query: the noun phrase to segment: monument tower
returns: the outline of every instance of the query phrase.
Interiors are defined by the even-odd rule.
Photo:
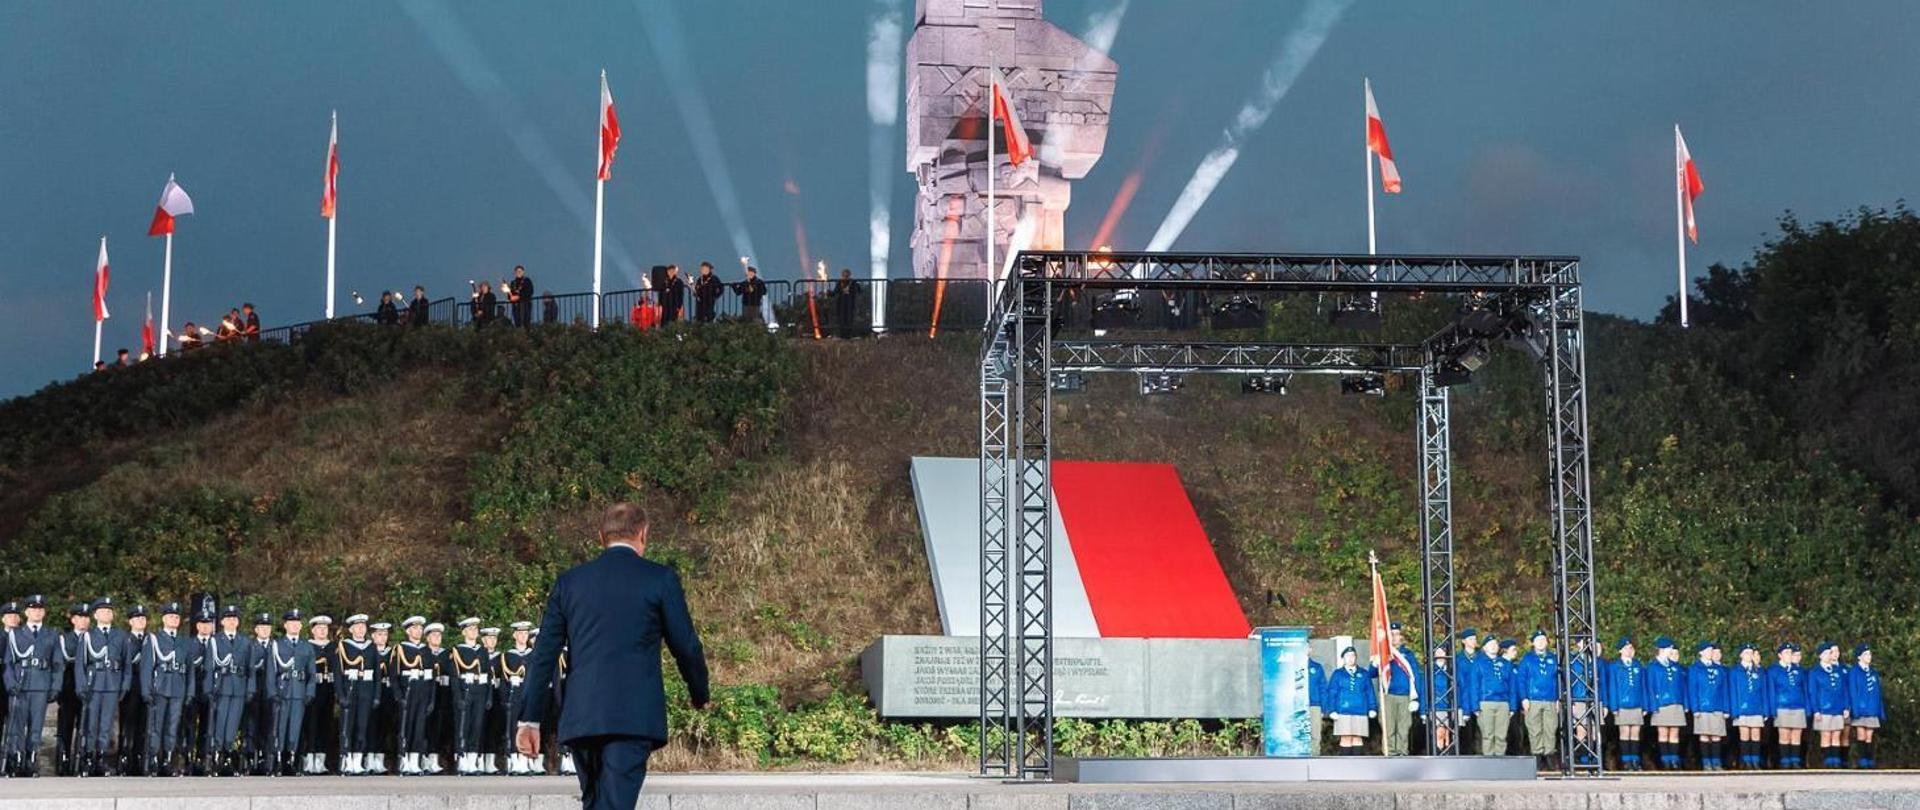
[[[1042,0],[916,0],[914,31],[906,49],[906,167],[919,183],[912,243],[915,276],[937,277],[944,253],[947,278],[985,278],[987,171],[996,170],[996,236],[1000,261],[1009,256],[1012,237],[1023,218],[1030,218],[1031,249],[1062,249],[1064,213],[1071,201],[1070,181],[1084,177],[1103,154],[1118,66],[1108,57],[1042,18]],[[1004,138],[991,165],[986,157],[988,64],[996,64],[1006,76],[1011,99],[1034,145],[1035,158],[1015,168],[1006,162]]]

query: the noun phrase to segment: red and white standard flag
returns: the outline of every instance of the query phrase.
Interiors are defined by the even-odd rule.
[[[1383,122],[1372,93],[1369,80],[1365,85],[1366,125],[1366,144],[1369,151],[1378,156],[1381,173],[1382,186],[1385,193],[1399,193],[1402,189],[1401,181],[1384,128]]]
[[[174,232],[176,217],[193,214],[194,210],[191,198],[177,183],[171,175],[160,198],[149,232],[150,236],[170,235]]]
[[[1032,145],[1016,110],[1007,95],[1005,75],[995,68],[992,77],[991,97],[993,119],[1003,123],[1007,155],[1011,164],[1017,166],[1032,156]]]
[[[147,295],[145,320],[141,329],[142,351],[142,357],[148,357],[154,354],[156,346],[156,338],[152,310],[152,296],[150,290]]]
[[[337,143],[337,115],[331,126],[324,178],[322,199],[320,205],[321,217],[332,220],[335,216],[336,194],[336,182],[339,166]]]
[[[601,181],[608,180],[620,138],[620,126],[604,70],[601,77],[601,93],[599,123],[600,143],[597,179]]]
[[[93,313],[96,324],[110,317],[106,302],[110,278],[109,262],[105,236],[102,236],[96,266],[93,293]]]
[[[1694,213],[1694,202],[1704,189],[1703,181],[1677,125],[1675,129],[1676,143],[1676,160],[1677,180],[1679,185],[1685,231],[1689,240],[1698,243],[1698,234]]]
[[[1376,566],[1372,573],[1372,597],[1373,601],[1370,651],[1374,665],[1379,666],[1389,660],[1411,675],[1413,670],[1410,664],[1391,643],[1390,632],[1391,626],[1387,611],[1383,583]],[[1383,676],[1382,683],[1387,679]]]

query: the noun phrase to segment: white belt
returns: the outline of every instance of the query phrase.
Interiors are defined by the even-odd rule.
[[[363,681],[372,681],[374,677],[374,670],[363,670],[347,669],[342,674],[345,678],[350,681],[358,680]]]
[[[470,685],[479,684],[484,684],[488,682],[489,676],[482,674],[461,673],[459,677],[461,681]]]
[[[509,676],[507,680],[512,686],[517,687],[522,686],[524,679],[522,676]]]
[[[317,673],[315,677],[316,682],[321,683],[333,683],[334,676],[330,673]]]
[[[414,669],[410,670],[404,670],[402,673],[403,677],[410,680],[417,680],[430,679],[433,673],[429,670],[419,669]]]

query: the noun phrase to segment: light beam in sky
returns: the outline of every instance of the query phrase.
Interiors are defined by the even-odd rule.
[[[1327,39],[1352,0],[1311,0],[1281,44],[1273,60],[1264,71],[1260,85],[1242,107],[1223,133],[1221,143],[1205,156],[1148,244],[1148,251],[1164,251],[1171,247],[1237,160],[1246,141],[1261,128]]]
[[[686,39],[676,14],[666,0],[635,0],[653,52],[661,64],[669,90],[736,253],[751,257],[757,255],[742,213],[728,163],[720,147],[719,135],[704,94],[700,91],[685,44]]]
[[[874,0],[868,22],[866,77],[867,106],[870,120],[869,155],[869,198],[870,276],[878,282],[888,276],[891,246],[890,213],[895,174],[892,169],[900,103],[903,54],[904,5],[902,0]],[[884,323],[884,287],[876,283],[875,294],[871,295],[872,321],[876,326]]]

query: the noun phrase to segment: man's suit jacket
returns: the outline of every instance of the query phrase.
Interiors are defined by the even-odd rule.
[[[563,647],[569,651],[567,692],[558,727],[558,740],[563,743],[594,736],[619,735],[645,737],[658,749],[668,740],[666,703],[661,666],[662,641],[672,653],[694,706],[703,705],[709,700],[708,674],[703,651],[691,619],[680,580],[671,568],[645,559],[630,548],[613,545],[594,560],[566,571],[555,581],[540,627],[540,634],[527,663],[527,694],[520,721],[541,723],[549,709],[557,660]]]

